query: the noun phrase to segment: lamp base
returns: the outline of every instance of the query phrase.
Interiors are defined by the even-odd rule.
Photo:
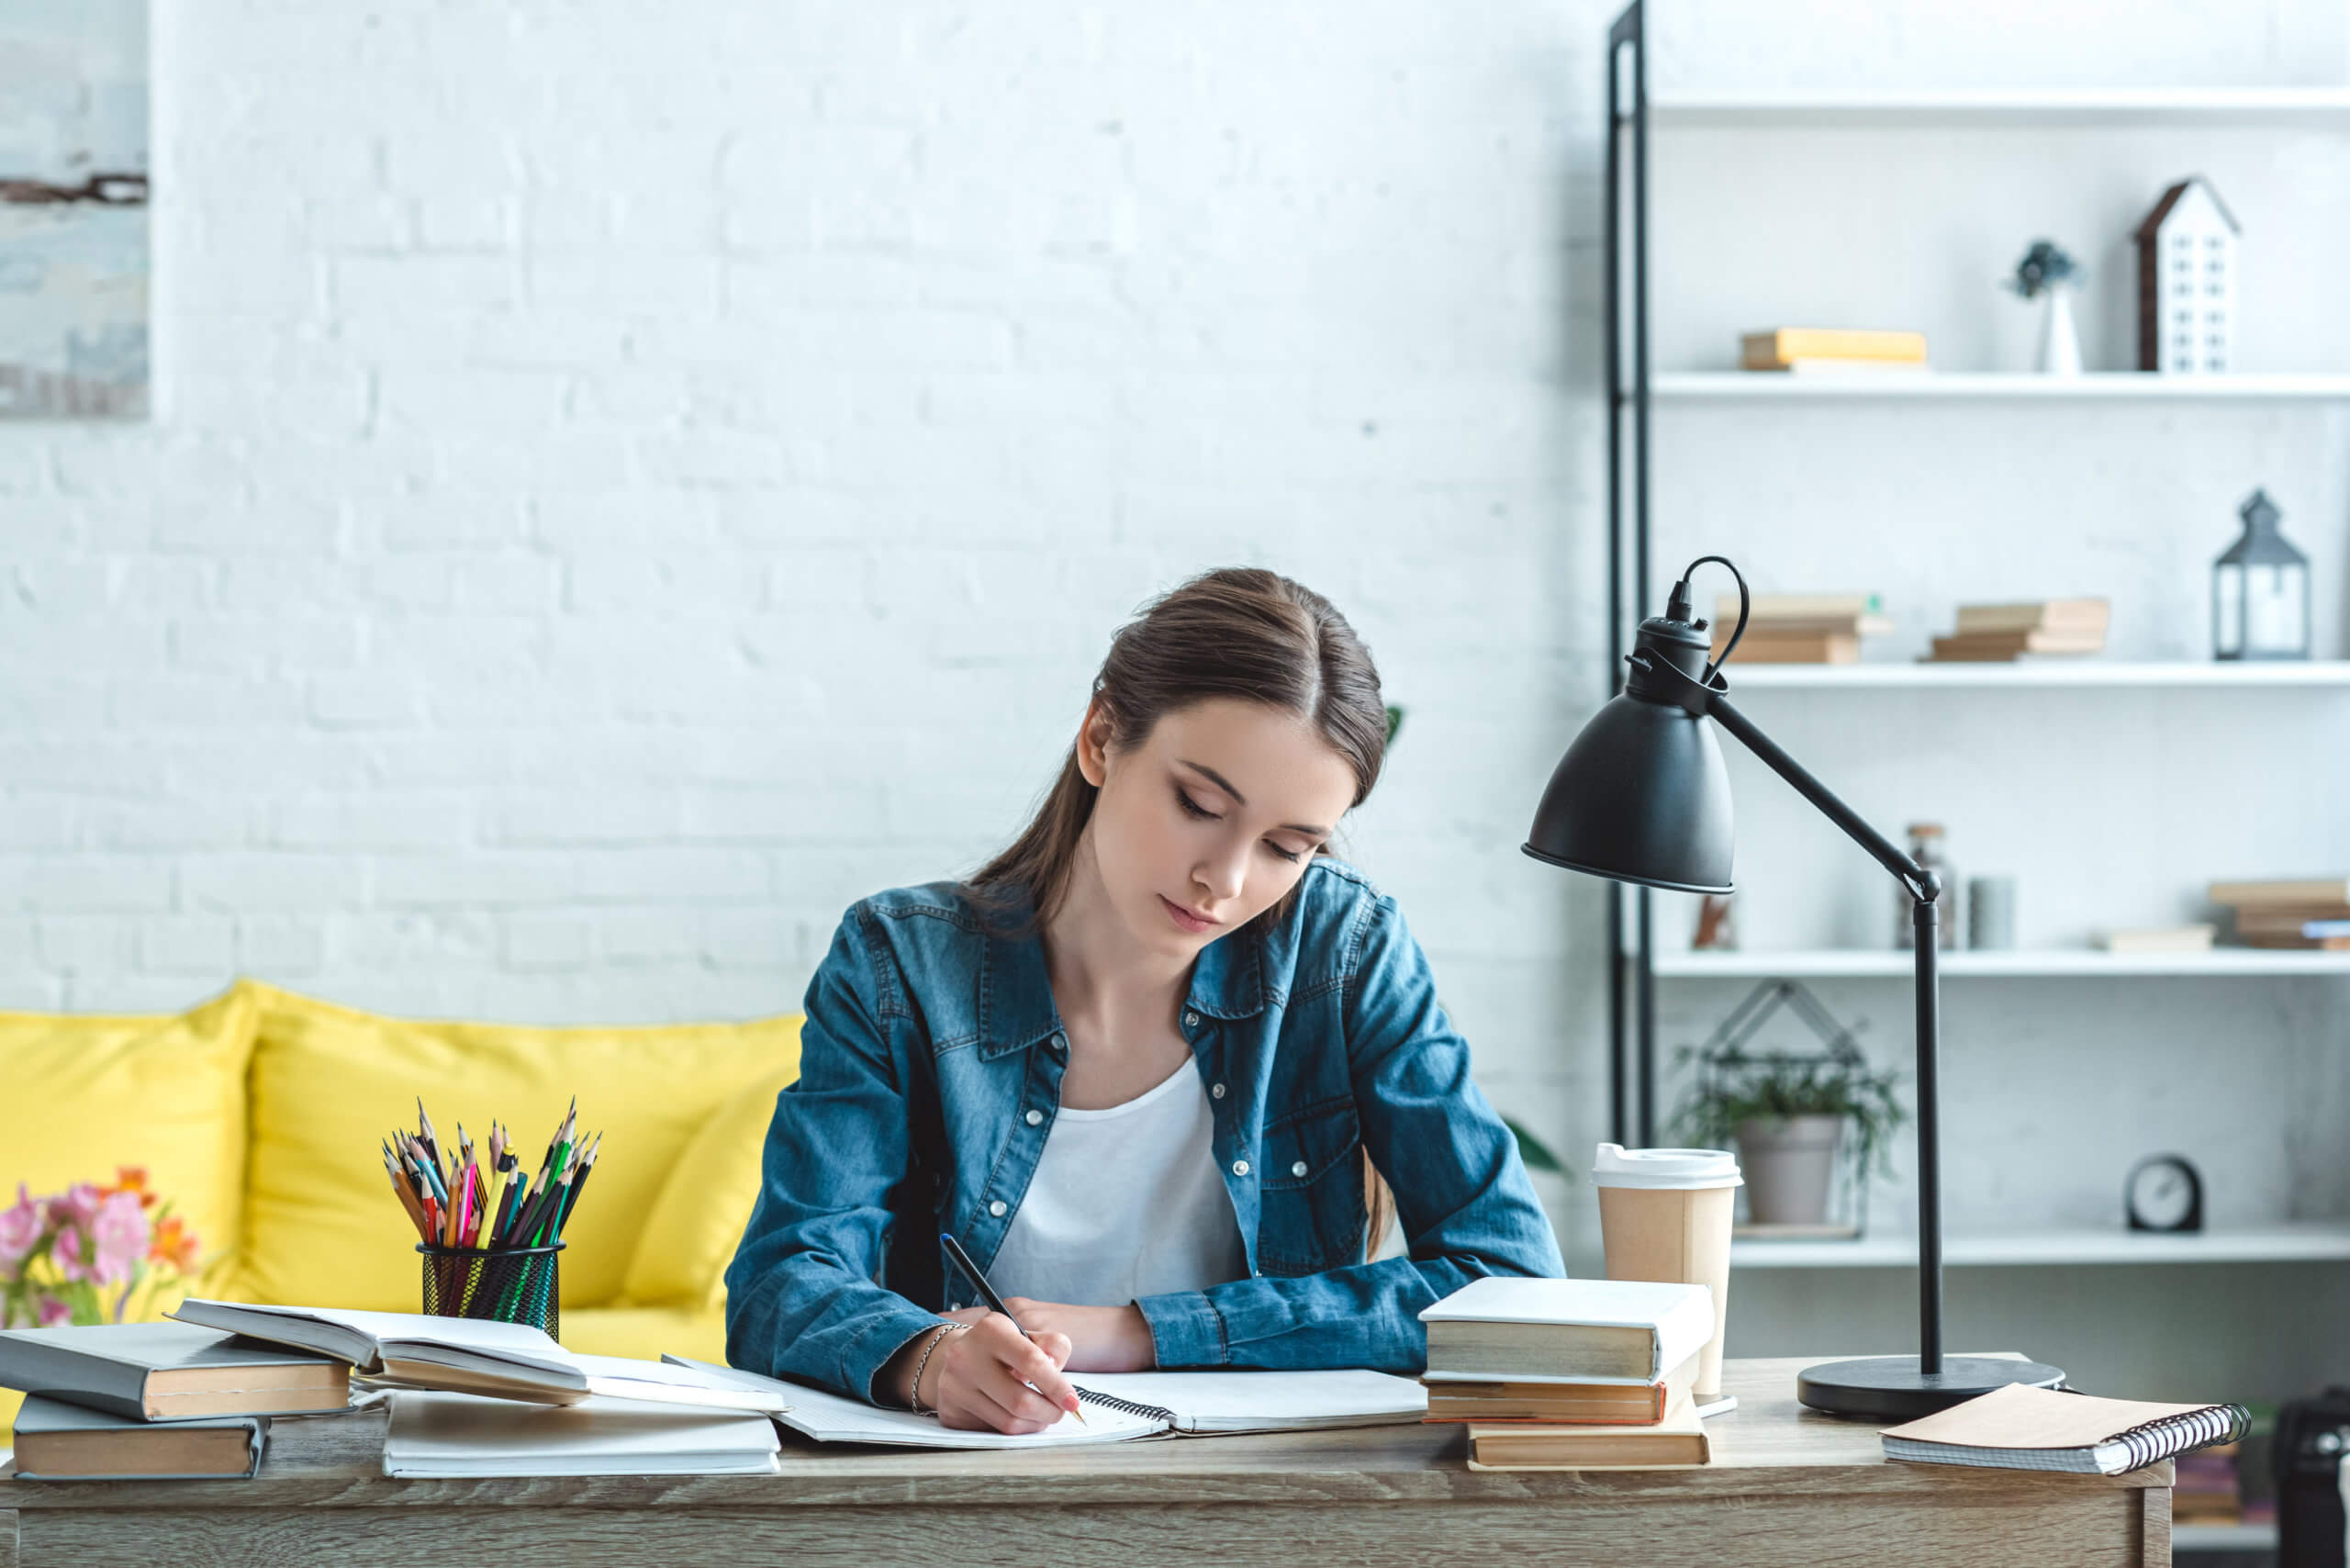
[[[1798,1374],[1796,1394],[1802,1405],[1835,1415],[1898,1421],[1923,1417],[2013,1383],[2054,1389],[2062,1384],[2065,1375],[2059,1368],[2033,1361],[1978,1357],[1942,1357],[1939,1373],[1923,1374],[1919,1356],[1852,1359],[1812,1366]]]

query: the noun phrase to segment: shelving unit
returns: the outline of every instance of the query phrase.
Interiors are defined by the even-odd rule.
[[[2215,1229],[2197,1234],[2134,1233],[2120,1227],[1947,1235],[1944,1239],[1944,1266],[2022,1266],[2310,1262],[2350,1260],[2350,1223],[2307,1223]],[[1886,1235],[1847,1240],[1735,1240],[1732,1245],[1732,1265],[1738,1268],[1868,1269],[1914,1266],[1918,1260],[1914,1236]]]
[[[2133,372],[2096,372],[2069,376],[1930,371],[1916,372],[1846,372],[1814,375],[1741,371],[1675,372],[1653,377],[1650,394],[1662,402],[1863,400],[1898,402],[1950,400],[2025,402],[2140,400],[2165,403],[2239,402],[2243,403],[2350,401],[2350,375],[2295,373],[2213,375],[2168,375]]]
[[[1815,125],[1850,128],[1880,124],[2065,125],[2119,125],[2186,122],[2212,127],[2350,123],[2350,89],[2333,87],[2180,88],[2099,88],[1885,92],[1679,93],[1647,101],[1650,119],[1666,125]]]
[[[2172,1530],[2172,1548],[2176,1552],[2274,1551],[2277,1544],[2277,1530],[2273,1524],[2174,1524]]]
[[[1731,690],[1776,689],[1861,690],[1979,688],[2048,689],[2094,688],[2350,689],[2350,661],[2208,663],[2132,663],[2094,658],[2052,659],[2036,663],[1868,663],[1850,665],[1740,665],[1734,657],[1724,672]]]
[[[2221,977],[2326,977],[2350,975],[2350,952],[2216,947],[2208,951],[2174,953],[2110,953],[2093,948],[1993,951],[1953,951],[1940,957],[1939,970],[1943,979]],[[1912,957],[1897,950],[1659,951],[1652,958],[1653,973],[1667,979],[1883,978],[1907,981],[1913,970]]]

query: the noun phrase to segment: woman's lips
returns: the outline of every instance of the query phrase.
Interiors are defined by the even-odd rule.
[[[1212,928],[1221,923],[1196,915],[1161,895],[1161,901],[1179,927],[1190,933],[1199,933]]]

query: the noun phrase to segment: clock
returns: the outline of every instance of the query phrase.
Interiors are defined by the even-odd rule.
[[[2125,1182],[2125,1204],[2130,1230],[2170,1233],[2199,1232],[2202,1229],[2202,1183],[2197,1169],[2181,1155],[2158,1153],[2142,1159],[2132,1170]]]

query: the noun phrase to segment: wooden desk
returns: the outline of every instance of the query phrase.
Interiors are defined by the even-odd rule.
[[[0,1568],[241,1564],[444,1568],[452,1562],[561,1563],[566,1568],[621,1563],[934,1564],[1147,1568],[1164,1562],[1314,1568],[1340,1564],[1733,1565],[1818,1564],[2169,1564],[2171,1463],[2115,1479],[1887,1463],[1875,1428],[1801,1410],[1792,1390],[1802,1360],[1730,1361],[1724,1381],[1741,1408],[1710,1422],[1717,1462],[1704,1471],[1471,1473],[1460,1428],[1416,1426],[1274,1437],[1222,1437],[1009,1453],[826,1449],[787,1434],[782,1474],[764,1476],[391,1482],[379,1473],[383,1413],[280,1423],[261,1475],[252,1482],[47,1484],[0,1480]]]

